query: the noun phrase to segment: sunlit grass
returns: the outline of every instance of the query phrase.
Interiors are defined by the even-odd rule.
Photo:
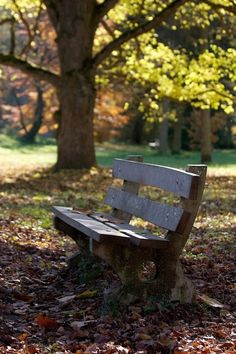
[[[24,170],[24,168],[32,169],[55,165],[56,160],[56,146],[53,140],[38,140],[36,144],[32,145],[26,145],[15,139],[4,135],[0,135],[0,173],[7,173],[8,170],[17,169]],[[114,158],[125,158],[129,155],[142,155],[145,162],[171,166],[181,168],[189,164],[198,164],[200,161],[200,153],[196,151],[184,151],[176,155],[161,155],[145,146],[141,146],[105,143],[96,146],[96,153],[98,165],[106,167],[111,167]],[[217,150],[213,152],[213,162],[209,164],[208,173],[210,175],[236,175],[236,149],[232,150]]]

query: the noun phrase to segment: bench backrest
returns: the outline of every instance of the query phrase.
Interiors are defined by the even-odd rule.
[[[113,215],[129,222],[133,215],[141,218],[165,229],[183,234],[193,213],[194,215],[193,222],[200,202],[201,197],[198,193],[203,182],[200,174],[185,171],[169,167],[129,160],[115,159],[113,166],[113,177],[124,180],[122,189],[110,187],[105,198],[105,203],[111,206],[114,210]],[[140,185],[157,187],[180,196],[180,205],[174,206],[162,203],[138,196],[138,190]],[[198,169],[206,171],[206,166],[198,165]]]

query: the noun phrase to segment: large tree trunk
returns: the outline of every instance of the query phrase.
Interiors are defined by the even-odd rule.
[[[95,155],[93,133],[93,113],[95,100],[94,79],[83,74],[77,75],[76,73],[68,77],[63,77],[60,93],[61,121],[58,138],[58,154],[57,167],[58,169],[65,168],[89,168],[95,164]]]
[[[95,32],[95,26],[93,18],[96,2],[95,0],[62,0],[53,6],[51,1],[46,1],[49,15],[57,33],[57,40],[61,71],[61,81],[59,89],[59,99],[61,115],[61,119],[58,137],[58,158],[56,167],[59,169],[66,168],[89,168],[96,164],[93,134],[93,115],[95,100],[95,71],[91,68],[93,44]]]

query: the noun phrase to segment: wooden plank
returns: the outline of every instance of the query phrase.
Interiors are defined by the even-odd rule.
[[[54,206],[52,210],[55,215],[60,219],[67,224],[71,226],[85,235],[99,242],[108,242],[112,241],[117,243],[127,245],[130,243],[130,239],[128,235],[122,233],[92,218],[85,214],[75,211],[71,208]]]
[[[144,229],[141,229],[129,224],[123,222],[119,223],[119,219],[117,224],[117,219],[116,219],[106,214],[102,214],[96,213],[94,214],[89,215],[99,221],[101,221],[102,220],[105,224],[129,236],[132,244],[133,244],[139,247],[152,248],[158,248],[158,249],[167,247],[169,243],[170,242],[163,237],[162,237],[152,234],[148,231]]]
[[[139,197],[129,193],[120,190],[116,188],[109,188],[105,200],[106,204],[110,205],[111,207],[123,210],[129,212],[138,217],[140,217],[154,224],[169,230],[176,231],[181,219],[184,215],[184,210],[180,207],[176,207],[149,200],[149,199]]]
[[[188,200],[181,197],[181,204],[184,210],[188,213],[189,217],[186,220],[182,219],[179,228],[181,231],[178,230],[178,235],[174,232],[169,231],[167,235],[167,239],[170,240],[171,244],[178,249],[178,253],[180,254],[186,243],[188,239],[198,211],[201,201],[204,189],[206,177],[207,169],[207,165],[188,165],[188,171],[199,175],[199,182],[198,187],[196,190],[197,194],[197,198],[194,200]]]
[[[116,178],[122,179],[133,182],[151,186],[163,188],[163,189],[174,193],[185,198],[196,199],[196,185],[198,184],[199,176],[195,174],[169,167],[151,164],[130,161],[119,159],[115,159],[113,166],[113,176]]]
[[[154,248],[166,248],[170,242],[159,236],[151,234],[144,230],[140,229],[134,227],[129,224],[119,224],[107,223],[107,225],[108,225],[115,228],[121,232],[127,234],[131,239],[131,243],[139,247]]]
[[[130,181],[124,180],[123,183],[123,185],[121,189],[126,192],[132,193],[136,195],[137,195],[139,190],[140,185],[141,184]],[[113,208],[112,215],[117,218],[121,219],[127,222],[127,223],[131,220],[132,216],[132,214],[121,210]],[[127,158],[128,162],[129,161],[143,162],[143,157],[140,155],[129,155]]]

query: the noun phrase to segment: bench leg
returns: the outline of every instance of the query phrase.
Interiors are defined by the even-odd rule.
[[[131,302],[139,298],[147,299],[150,296],[154,296],[160,299],[171,301],[178,301],[182,303],[189,303],[192,301],[193,291],[193,286],[191,282],[184,274],[179,260],[171,259],[167,252],[165,253],[163,251],[132,247],[128,248],[122,246],[96,243],[93,250],[94,254],[101,258],[108,263],[109,263],[120,278],[122,285],[123,285],[120,292],[121,297],[124,302]],[[145,266],[150,264],[154,265],[154,273],[152,270],[151,278],[147,279],[143,278],[143,273]]]
[[[129,303],[138,299],[146,299],[150,296],[169,301],[178,301],[182,303],[187,303],[191,302],[193,293],[193,287],[191,281],[184,275],[180,261],[171,256],[169,248],[167,251],[154,249],[140,248],[134,246],[130,247],[125,247],[120,245],[109,243],[99,243],[93,240],[91,245],[88,238],[83,236],[76,230],[59,219],[55,217],[54,224],[57,229],[72,237],[74,241],[78,244],[82,256],[88,256],[95,261],[94,255],[109,264],[119,276],[122,286],[120,290],[114,292],[114,296],[119,296],[120,300],[125,303]],[[145,265],[151,262],[155,269],[151,279],[144,279],[142,275]]]

